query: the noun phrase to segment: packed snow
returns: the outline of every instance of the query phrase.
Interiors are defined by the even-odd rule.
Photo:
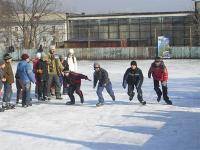
[[[72,106],[65,105],[66,101],[70,101],[68,97],[63,100],[52,100],[48,102],[39,103],[34,97],[34,86],[32,87],[33,107],[23,108],[19,105],[13,110],[8,110],[0,114],[0,150],[200,150],[200,73],[199,68],[200,64],[200,60],[164,60],[169,72],[169,80],[168,84],[169,90],[169,96],[173,103],[172,106],[164,104],[164,101],[157,103],[152,80],[147,78],[147,73],[152,60],[138,60],[138,67],[142,69],[145,78],[143,86],[143,95],[148,104],[145,107],[138,103],[136,96],[132,102],[128,101],[127,91],[122,88],[122,80],[124,72],[130,64],[130,61],[119,61],[98,61],[108,72],[113,85],[113,89],[116,96],[116,102],[112,101],[108,94],[104,90],[105,105],[101,107],[94,106],[97,102],[96,90],[92,88],[93,83],[88,81],[83,81],[82,85],[85,101],[84,105],[80,104],[79,96],[76,95],[76,105]],[[78,71],[89,76],[89,78],[93,79],[93,61],[78,61]],[[13,100],[15,99],[16,91],[15,85],[14,90]],[[16,70],[16,62],[13,65]]]

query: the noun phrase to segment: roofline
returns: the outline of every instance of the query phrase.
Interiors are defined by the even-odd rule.
[[[187,16],[195,12],[193,11],[178,11],[174,12],[150,12],[134,13],[118,13],[102,14],[95,14],[83,15],[85,14],[79,15],[75,15],[69,16],[68,20],[78,20],[95,19],[101,19],[118,18],[131,18],[146,17],[150,17],[167,16]]]

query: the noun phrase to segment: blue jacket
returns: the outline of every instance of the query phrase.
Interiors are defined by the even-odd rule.
[[[20,61],[17,67],[17,73],[22,81],[23,81],[24,84],[31,82],[35,83],[35,78],[31,64],[24,60]]]

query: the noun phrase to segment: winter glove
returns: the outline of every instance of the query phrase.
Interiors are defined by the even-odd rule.
[[[37,73],[42,74],[43,72],[43,70],[39,69],[38,68]]]

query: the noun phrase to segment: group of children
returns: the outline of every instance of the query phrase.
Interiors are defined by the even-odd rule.
[[[59,56],[55,54],[55,46],[51,46],[48,55],[43,52],[36,55],[36,58],[33,62],[33,69],[30,63],[30,59],[28,54],[22,54],[21,59],[17,66],[16,75],[15,73],[17,92],[17,97],[16,104],[18,104],[20,99],[22,99],[22,107],[27,107],[32,106],[31,99],[31,82],[36,84],[35,90],[39,101],[51,100],[52,95],[56,95],[56,99],[62,99],[61,94],[61,88],[63,85],[63,95],[68,95],[71,100],[65,104],[70,105],[75,104],[75,100],[74,93],[75,92],[79,95],[81,103],[84,103],[84,98],[83,93],[80,88],[81,88],[81,80],[83,79],[91,81],[87,76],[79,73],[77,73],[77,62],[74,53],[73,49],[70,49],[69,54],[66,58]],[[6,109],[11,109],[15,107],[15,104],[11,104],[10,102],[12,95],[12,85],[14,82],[14,77],[11,65],[12,58],[9,53],[4,55],[4,60],[0,60],[0,96],[2,96],[2,107],[0,107],[0,111],[4,111]],[[158,97],[156,98],[159,103],[162,95],[164,100],[167,104],[172,105],[172,103],[169,99],[167,90],[167,86],[168,74],[167,69],[161,57],[156,57],[154,62],[152,63],[148,73],[149,78],[153,77],[154,84],[154,88]],[[128,91],[127,93],[131,102],[135,94],[134,89],[136,89],[138,101],[144,106],[147,102],[143,100],[142,87],[143,81],[144,79],[142,71],[137,65],[137,61],[131,61],[130,67],[126,71],[124,74],[122,86],[125,90],[128,84]],[[109,76],[107,71],[101,67],[99,63],[94,63],[94,71],[93,88],[97,86],[97,90],[98,102],[95,106],[102,106],[104,103],[104,99],[102,93],[105,88],[108,93],[111,97],[114,102],[115,100],[115,96]],[[162,90],[159,87],[161,82]],[[1,91],[4,86],[4,92]]]

